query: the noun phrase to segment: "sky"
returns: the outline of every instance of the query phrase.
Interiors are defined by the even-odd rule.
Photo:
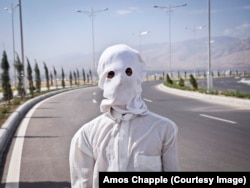
[[[22,0],[22,13],[24,48],[24,56],[28,58],[32,65],[35,61],[42,64],[44,61],[48,67],[55,66],[61,66],[66,64],[70,67],[76,61],[87,61],[88,68],[93,68],[93,61],[92,20],[90,16],[86,14],[77,12],[77,10],[86,11],[93,9],[96,13],[94,19],[94,55],[96,62],[98,61],[99,55],[105,48],[111,45],[119,43],[125,43],[136,49],[141,45],[169,42],[169,16],[171,16],[171,43],[175,42],[194,39],[194,32],[190,29],[200,26],[205,26],[200,29],[195,29],[195,38],[204,38],[208,36],[208,0],[112,0]],[[241,38],[248,38],[250,31],[250,0],[210,0],[211,6],[211,37],[222,36],[227,36]],[[13,65],[13,44],[11,14],[4,7],[10,8],[12,3],[15,7],[19,0],[0,0],[0,52],[6,51],[8,56],[9,63]],[[18,7],[13,10],[14,19],[15,43],[15,51],[21,56],[20,24],[19,19],[19,9]],[[173,9],[170,15],[165,9],[155,8],[151,5],[157,5],[163,7],[176,6],[186,4],[188,5]],[[148,30],[148,34],[140,36],[139,34]],[[101,10],[108,8],[105,12]]]

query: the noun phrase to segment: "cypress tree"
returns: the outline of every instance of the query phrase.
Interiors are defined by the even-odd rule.
[[[51,86],[53,86],[53,76],[51,72],[50,71],[50,76]]]
[[[89,74],[87,74],[87,82],[88,84],[90,80],[89,79]]]
[[[2,75],[2,85],[3,95],[3,99],[9,103],[11,102],[9,101],[13,98],[13,94],[10,81],[9,70],[9,64],[6,52],[4,50],[1,64],[2,72],[3,70]]]
[[[77,78],[76,73],[77,72],[73,71],[74,81],[75,81],[75,85],[77,85]]]
[[[93,71],[89,70],[89,77],[91,78],[89,78],[93,84],[93,79],[92,72]]]
[[[32,73],[32,69],[30,65],[30,63],[27,57],[27,77],[29,84],[29,88],[30,94],[33,98],[34,94],[34,89],[33,80]]]
[[[36,86],[36,90],[39,94],[41,91],[41,82],[40,71],[37,63],[36,61],[34,70],[35,72],[35,80]]]
[[[18,81],[17,88],[19,97],[20,95],[23,99],[24,96],[23,87],[23,67],[24,69],[23,65],[20,60],[19,56],[17,54],[17,57],[14,65],[17,72],[17,77]]]
[[[194,90],[198,89],[198,85],[196,80],[192,74],[190,76],[189,82],[190,80],[190,82],[193,87],[193,89],[196,89]]]
[[[80,77],[78,68],[76,71],[78,72],[76,72],[77,76],[77,84],[79,87],[80,83],[80,78],[79,80]]]
[[[72,72],[70,70],[69,79],[70,83],[70,87],[72,87]]]
[[[167,73],[167,80],[166,80],[168,84],[171,84],[172,86],[173,82]]]
[[[179,86],[182,87],[186,86],[185,85],[185,83],[183,79],[181,77],[179,81]]]
[[[85,72],[83,68],[82,70],[83,80],[83,81],[85,85],[86,77]]]
[[[46,86],[48,91],[50,89],[49,78],[49,74],[48,69],[44,61],[44,66],[46,81]]]
[[[62,67],[62,87],[65,88],[65,79],[64,76],[65,78],[64,70]]]
[[[56,90],[58,86],[57,83],[57,72],[54,66],[54,74],[56,86]]]

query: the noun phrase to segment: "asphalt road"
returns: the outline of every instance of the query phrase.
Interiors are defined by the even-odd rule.
[[[220,91],[227,91],[232,92],[239,91],[245,93],[250,93],[250,82],[248,77],[248,82],[246,83],[241,82],[241,79],[243,78],[227,77],[222,77],[220,78],[213,78],[213,89]],[[206,79],[202,79],[197,81],[198,82],[198,86],[203,88],[207,88],[207,81]]]
[[[70,141],[74,134],[82,125],[100,114],[99,107],[102,97],[102,91],[96,87],[91,87],[64,93],[50,98],[35,107],[25,118],[12,143],[5,165],[1,187],[5,187],[5,181],[14,188],[19,181],[19,188],[61,187],[65,188],[70,187],[69,164],[68,160]],[[181,171],[250,171],[250,165],[249,159],[250,153],[250,128],[249,119],[250,109],[212,104],[163,92],[155,86],[160,82],[145,82],[143,85],[143,97],[151,111],[167,117],[176,122],[179,129],[179,135],[178,139],[179,147],[179,158]],[[27,125],[27,130],[20,133],[25,122]],[[23,140],[23,147],[14,147]],[[18,155],[21,149],[21,160]],[[11,171],[11,166],[14,166],[14,172]],[[21,162],[20,169],[17,162]]]

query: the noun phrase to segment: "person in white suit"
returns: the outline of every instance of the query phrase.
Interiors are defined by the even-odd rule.
[[[103,91],[103,99],[100,106],[102,114],[84,125],[78,130],[72,139],[70,150],[70,171],[72,188],[95,188],[99,187],[99,171],[178,171],[177,138],[178,129],[175,123],[169,119],[153,113],[149,111],[141,96],[142,89],[141,85],[145,77],[145,65],[140,55],[137,51],[126,45],[122,44],[118,44],[109,47],[103,52],[100,58],[97,70],[99,77],[98,85]]]

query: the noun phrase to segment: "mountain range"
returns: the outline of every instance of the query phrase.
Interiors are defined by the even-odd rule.
[[[145,60],[148,70],[165,70],[180,71],[207,70],[208,64],[208,44],[207,39],[202,38],[204,39],[190,40],[182,42],[173,43],[171,46],[171,65],[170,62],[170,45],[166,43],[167,44],[155,44],[144,46],[141,52]],[[211,69],[215,71],[218,70],[230,70],[245,71],[250,72],[250,39],[238,39],[230,37],[215,37],[211,42]]]
[[[178,71],[206,71],[208,68],[208,42],[206,38],[199,38],[201,39],[183,41],[174,43],[171,44],[171,64],[170,61],[170,46],[168,42],[164,43],[146,44],[141,46],[141,53],[144,60],[146,64],[147,71],[160,71],[169,72],[169,70],[177,72]],[[230,70],[250,73],[250,38],[245,39],[241,39],[230,37],[214,37],[211,43],[211,71],[221,71]],[[75,67],[82,67],[86,70],[93,68],[92,59],[93,55],[89,54],[83,55],[78,54],[67,58],[64,57],[64,62],[62,66],[69,70]],[[96,62],[99,59],[101,52],[96,52]]]

